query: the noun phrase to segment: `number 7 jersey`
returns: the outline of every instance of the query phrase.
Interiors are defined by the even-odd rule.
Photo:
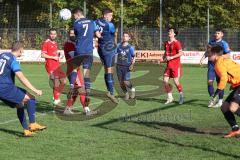
[[[93,40],[95,32],[99,30],[98,29],[94,21],[90,20],[86,18],[82,18],[80,19],[75,21],[74,24],[74,30],[76,38],[76,54],[77,56],[82,55],[92,55],[93,53]]]

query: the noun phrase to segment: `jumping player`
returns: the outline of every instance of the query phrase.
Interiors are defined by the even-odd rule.
[[[113,69],[115,62],[116,47],[115,42],[115,28],[113,23],[111,22],[113,18],[113,11],[109,9],[105,9],[102,14],[103,14],[103,18],[96,20],[96,23],[98,27],[101,34],[101,38],[99,38],[98,43],[99,41],[98,52],[98,53],[103,64],[105,69],[105,73],[104,78],[107,88],[108,92],[107,93],[107,97],[109,97],[114,103],[118,103],[118,99],[114,96],[114,84],[113,73]]]
[[[64,47],[64,53],[66,58],[68,71],[67,70],[70,86],[70,90],[68,94],[68,96],[67,105],[64,111],[64,114],[73,114],[72,108],[74,103],[75,103],[77,97],[79,94],[81,104],[82,104],[84,111],[86,114],[87,115],[91,115],[93,114],[93,110],[92,112],[87,105],[86,100],[86,96],[84,83],[82,75],[80,68],[74,69],[74,67],[71,60],[72,59],[74,58],[75,50],[75,36],[74,31],[72,28],[69,32],[69,40],[65,42]]]
[[[216,73],[219,78],[219,82],[217,86],[217,91],[216,89],[215,93],[212,98],[211,102],[214,103],[215,100],[218,94],[223,91],[227,84],[227,83],[231,84],[232,91],[226,99],[221,107],[222,112],[225,118],[233,130],[228,134],[223,137],[228,138],[234,137],[240,135],[240,130],[235,118],[234,115],[235,114],[240,117],[240,106],[239,108],[240,102],[240,65],[235,62],[229,58],[225,58],[224,55],[224,48],[218,45],[215,46],[212,46],[212,47],[209,54],[209,60],[215,63],[215,69]]]
[[[86,103],[90,104],[89,103],[90,99],[91,82],[90,77],[90,71],[92,66],[93,60],[93,42],[94,36],[101,37],[101,36],[95,23],[95,22],[84,17],[83,13],[83,9],[77,8],[73,10],[73,13],[75,21],[73,27],[74,25],[74,31],[76,38],[76,44],[75,59],[76,57],[80,60],[81,64],[77,64],[77,65],[81,65],[83,66],[83,70],[84,82],[86,93]]]
[[[208,53],[212,46],[217,45],[221,46],[223,49],[223,57],[226,58],[230,58],[230,49],[228,43],[222,39],[224,35],[224,33],[222,29],[217,29],[215,32],[214,39],[209,42],[207,48],[207,50],[203,56],[200,61],[200,64],[202,64],[204,59],[206,58]],[[208,77],[207,75],[208,81],[208,92],[211,98],[214,94],[214,88],[213,83],[215,78],[218,84],[220,80],[218,76],[216,76],[216,74],[214,70],[214,64],[212,61],[208,61]],[[221,107],[222,103],[223,103],[224,91],[223,89],[220,93],[219,91],[219,98],[218,103],[211,103],[211,100],[209,103],[208,107],[212,107],[214,108]]]
[[[118,79],[119,80],[120,86],[125,94],[125,100],[129,100],[129,98],[135,98],[135,89],[132,84],[130,80],[131,77],[130,72],[135,62],[135,58],[134,47],[129,44],[129,40],[131,39],[129,33],[125,32],[123,35],[123,42],[117,45],[117,65],[116,67]]]
[[[37,123],[36,124],[35,118],[36,106],[36,102],[35,97],[24,89],[16,86],[14,83],[15,83],[15,76],[19,79],[21,83],[38,96],[42,96],[42,91],[35,88],[29,81],[25,76],[21,70],[20,64],[17,62],[16,58],[21,56],[23,53],[23,44],[20,42],[15,42],[12,46],[11,52],[7,52],[0,54],[0,98],[4,103],[13,108],[17,108],[17,115],[20,122],[24,130],[24,136],[33,136],[34,132],[38,130],[42,130],[46,128],[46,126],[42,126]],[[25,108],[26,106],[29,119],[29,125],[27,124],[26,115],[25,117],[24,106]]]
[[[174,28],[169,28],[168,30],[168,34],[169,40],[165,42],[164,46],[165,48],[165,52],[163,58],[163,60],[167,62],[167,66],[164,73],[164,81],[165,89],[168,95],[168,96],[167,100],[165,104],[169,104],[169,103],[173,102],[174,99],[172,95],[172,89],[169,83],[169,79],[172,78],[173,78],[175,85],[177,88],[180,94],[179,104],[183,104],[184,103],[184,99],[182,86],[179,81],[179,80],[182,75],[182,69],[180,59],[180,57],[183,55],[181,43],[175,38],[178,34],[178,31]]]
[[[46,61],[45,66],[46,70],[50,77],[53,82],[53,104],[56,105],[60,103],[60,96],[62,91],[64,87],[66,82],[64,74],[60,69],[59,55],[58,50],[58,45],[56,41],[55,40],[57,36],[57,34],[56,30],[52,28],[52,29],[49,30],[49,38],[46,40],[45,41],[42,46],[42,57],[45,58]]]

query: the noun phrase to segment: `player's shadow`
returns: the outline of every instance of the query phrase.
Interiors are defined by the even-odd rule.
[[[51,102],[43,101],[37,101],[37,105],[36,110],[38,112],[42,112],[40,113],[45,112],[49,112],[53,111],[53,104]]]
[[[0,132],[4,132],[8,134],[11,134],[18,137],[23,137],[23,133],[18,131],[12,130],[1,128],[0,127]]]

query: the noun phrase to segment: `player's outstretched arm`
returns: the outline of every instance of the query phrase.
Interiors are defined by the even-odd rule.
[[[36,95],[41,96],[42,95],[42,91],[35,88],[24,75],[21,71],[17,71],[19,72],[15,72],[15,74],[22,84],[29,89],[35,93]]]

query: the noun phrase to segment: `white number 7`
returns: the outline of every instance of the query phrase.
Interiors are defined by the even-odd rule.
[[[83,24],[83,28],[85,28],[85,31],[83,36],[86,36],[88,29],[88,24]]]

